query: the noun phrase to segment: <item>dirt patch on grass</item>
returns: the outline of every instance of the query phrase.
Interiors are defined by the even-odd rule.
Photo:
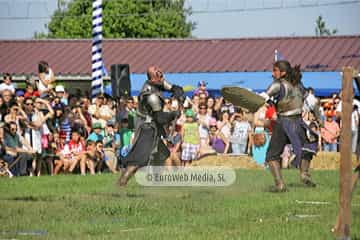
[[[214,156],[208,156],[201,159],[197,161],[193,162],[192,166],[224,166],[234,168],[257,169],[263,169],[263,166],[259,165],[254,161],[252,157],[244,155],[240,156],[228,155],[216,155]],[[340,153],[336,152],[319,152],[316,157],[312,160],[311,168],[316,169],[330,170],[339,169],[340,163]],[[356,161],[356,156],[354,155],[352,157],[353,167],[357,166]]]

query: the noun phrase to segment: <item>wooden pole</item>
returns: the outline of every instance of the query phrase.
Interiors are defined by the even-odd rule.
[[[339,211],[338,225],[334,232],[335,236],[341,239],[350,239],[351,210],[351,193],[352,171],[351,148],[351,115],[353,107],[353,88],[352,83],[353,73],[353,69],[349,67],[345,67],[343,70],[342,93],[342,110],[341,119],[342,123],[340,139],[340,174]]]

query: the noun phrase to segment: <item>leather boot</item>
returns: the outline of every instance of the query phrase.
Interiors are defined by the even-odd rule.
[[[274,179],[275,183],[275,189],[272,190],[275,192],[285,192],[286,190],[286,189],[282,176],[280,166],[280,162],[278,161],[269,161],[268,164],[269,164],[269,168]]]
[[[310,172],[309,174],[310,161],[302,159],[301,161],[300,168],[300,176],[301,182],[305,184],[306,186],[311,187],[316,187],[316,185],[311,179]]]
[[[126,186],[129,180],[135,173],[138,168],[138,166],[128,166],[122,174],[118,181],[118,185],[122,187],[122,186]]]

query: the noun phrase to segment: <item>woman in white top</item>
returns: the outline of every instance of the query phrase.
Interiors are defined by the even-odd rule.
[[[50,93],[52,90],[54,86],[55,78],[54,73],[51,68],[50,68],[48,63],[44,61],[40,61],[38,65],[39,75],[38,90],[40,94],[40,96],[43,96]]]
[[[231,129],[230,116],[229,111],[222,111],[220,117],[221,121],[218,121],[217,126],[220,131],[225,137],[225,138],[229,139],[231,135]]]

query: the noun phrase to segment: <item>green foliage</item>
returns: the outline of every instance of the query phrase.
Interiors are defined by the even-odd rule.
[[[338,171],[312,171],[312,177],[319,185],[315,188],[306,188],[300,184],[298,170],[283,170],[284,176],[290,192],[282,193],[271,193],[266,190],[273,183],[271,175],[267,170],[236,170],[237,178],[233,185],[226,187],[144,187],[137,185],[135,179],[131,179],[129,186],[121,189],[115,186],[118,175],[112,174],[104,174],[92,176],[67,175],[53,176],[42,176],[38,178],[22,177],[10,179],[0,179],[0,201],[1,207],[0,222],[2,239],[153,239],[274,239],[278,240],[299,239],[333,239],[330,229],[338,212],[338,193],[339,181]],[[353,195],[351,233],[353,239],[360,238],[360,187]],[[34,235],[43,232],[43,236]]]
[[[316,26],[315,30],[316,36],[328,36],[335,35],[338,31],[337,29],[329,30],[331,29],[326,28],[326,24],[321,15],[316,19]]]
[[[186,21],[186,17],[191,15],[191,10],[184,7],[184,0],[103,0],[103,38],[183,38],[191,36],[191,32],[195,27],[195,23]],[[47,26],[49,31],[47,38],[92,38],[92,0],[74,0],[67,5],[67,7],[63,10],[59,8],[52,17],[50,22]],[[38,34],[33,37],[38,37]]]
[[[34,34],[34,38],[37,39],[42,39],[47,38],[47,35],[46,34],[41,32],[39,33],[40,32],[35,32]]]

